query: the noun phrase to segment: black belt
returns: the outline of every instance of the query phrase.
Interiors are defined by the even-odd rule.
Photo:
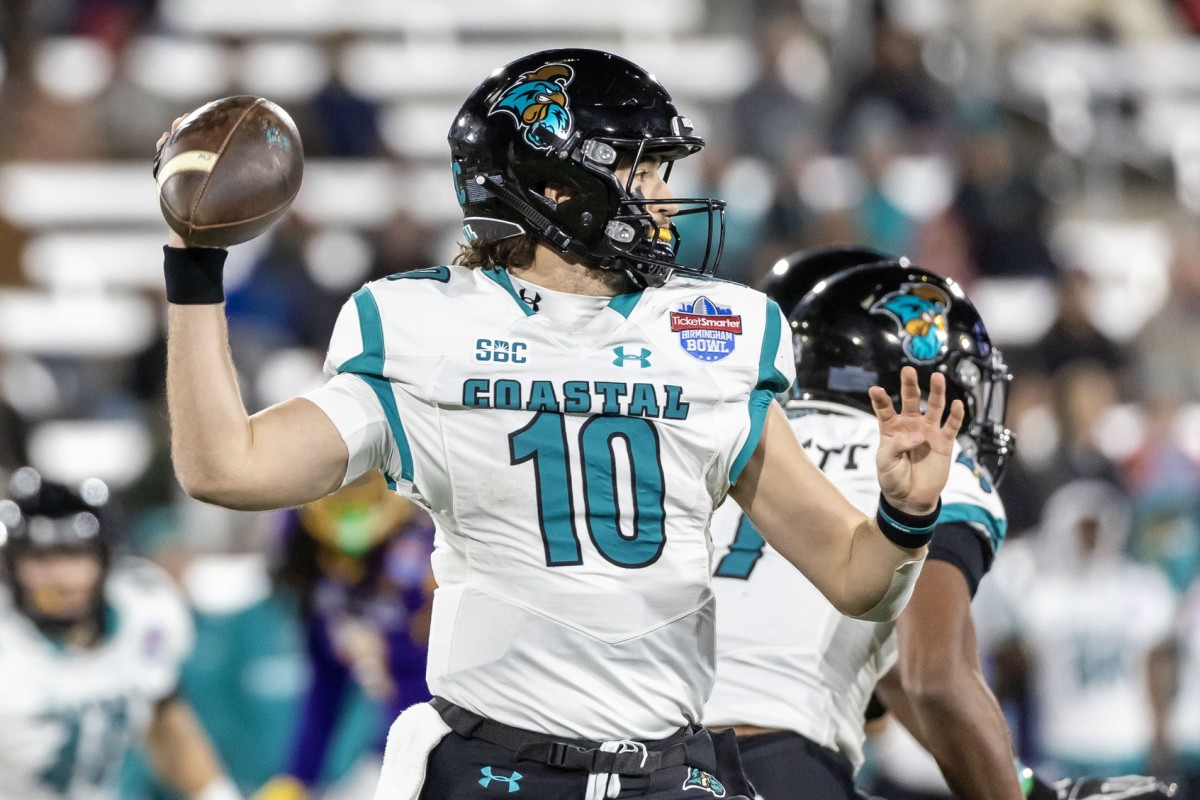
[[[699,768],[711,773],[716,771],[716,760],[711,742],[703,729],[683,728],[665,739],[637,743],[646,748],[623,752],[607,752],[599,749],[601,743],[587,740],[566,740],[543,733],[516,728],[486,718],[458,706],[440,697],[433,697],[431,704],[455,733],[465,738],[482,740],[513,752],[519,760],[533,760],[556,768],[623,775],[647,775],[661,769],[685,765]]]

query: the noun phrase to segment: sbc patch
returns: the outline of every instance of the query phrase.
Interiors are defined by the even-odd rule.
[[[734,352],[737,339],[742,333],[742,317],[733,313],[732,308],[718,306],[703,295],[691,303],[682,303],[679,310],[671,312],[670,318],[671,330],[679,334],[680,346],[687,354],[701,361],[712,362],[722,360]]]

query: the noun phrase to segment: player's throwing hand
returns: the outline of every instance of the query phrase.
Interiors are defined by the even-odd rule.
[[[946,401],[945,376],[935,372],[931,377],[925,412],[920,409],[921,393],[916,370],[906,366],[901,372],[901,407],[898,414],[889,395],[880,387],[872,387],[869,392],[874,412],[879,422],[880,444],[877,454],[878,482],[888,503],[900,510],[915,515],[925,515],[934,510],[948,475],[954,443],[964,417],[964,407],[960,400],[953,400],[947,420],[942,424]]]

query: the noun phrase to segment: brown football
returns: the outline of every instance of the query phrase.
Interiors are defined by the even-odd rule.
[[[303,175],[303,151],[300,136],[290,116],[280,107],[266,99],[250,96],[233,96],[210,102],[189,114],[167,138],[154,162],[161,210],[169,225],[192,245],[224,248],[259,236],[284,215],[298,193]]]

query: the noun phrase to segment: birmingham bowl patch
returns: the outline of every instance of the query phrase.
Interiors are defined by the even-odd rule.
[[[671,331],[679,333],[680,346],[688,355],[705,362],[713,362],[721,360],[733,353],[736,343],[736,337],[742,335],[742,317],[733,313],[732,308],[718,306],[705,296],[701,296],[691,303],[682,303],[679,310],[670,313]]]

